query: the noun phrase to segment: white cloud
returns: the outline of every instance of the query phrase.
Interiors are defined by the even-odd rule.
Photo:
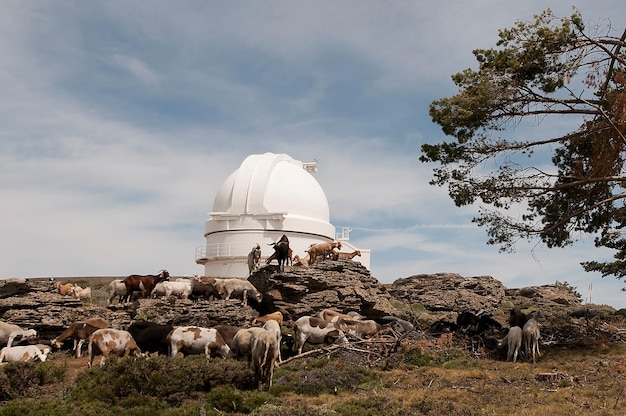
[[[160,78],[148,65],[135,57],[126,55],[119,53],[113,53],[111,57],[114,64],[129,72],[138,80],[149,84],[153,84],[158,82]]]

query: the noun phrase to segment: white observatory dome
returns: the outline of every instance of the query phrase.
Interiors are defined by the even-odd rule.
[[[213,213],[219,213],[243,215],[255,215],[273,213],[284,213],[291,217],[307,218],[317,223],[329,223],[330,217],[328,201],[324,192],[319,184],[309,172],[305,170],[303,162],[297,161],[284,154],[265,153],[261,155],[251,155],[244,160],[239,169],[235,170],[225,181],[216,195],[213,206]]]
[[[196,251],[196,263],[205,265],[205,275],[216,277],[243,277],[248,275],[247,255],[257,243],[261,246],[263,260],[275,252],[270,244],[279,240],[284,233],[289,238],[291,250],[303,257],[310,244],[332,241],[336,238],[335,228],[330,222],[329,205],[324,191],[310,172],[316,170],[316,163],[298,161],[285,154],[266,153],[248,156],[237,170],[227,177],[214,198],[213,209],[205,225],[206,246],[199,247]]]

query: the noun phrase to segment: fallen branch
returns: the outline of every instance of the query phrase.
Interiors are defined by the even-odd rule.
[[[284,360],[279,363],[276,363],[276,367],[278,367],[294,360],[318,353],[321,353],[330,352],[342,346],[341,344],[335,344],[333,345],[312,350],[296,355]]]
[[[359,353],[368,354],[377,353],[377,351],[369,350],[361,348],[357,348],[358,345],[367,345],[373,347],[377,345],[392,346],[397,344],[398,339],[394,337],[387,337],[363,339],[352,335],[350,335],[351,341],[343,344],[335,344],[308,351],[288,358],[277,364],[279,366],[300,358],[315,354],[324,353],[328,353],[341,348],[345,350]]]

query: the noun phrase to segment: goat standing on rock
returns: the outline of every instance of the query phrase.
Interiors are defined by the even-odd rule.
[[[257,243],[256,245],[251,251],[248,255],[248,259],[247,257],[248,262],[249,274],[251,274],[259,269],[259,263],[261,256],[261,249],[259,244]]]
[[[279,241],[271,244],[274,248],[275,252],[266,262],[267,265],[274,259],[278,259],[279,268],[281,272],[284,271],[284,266],[290,258],[292,251],[289,246],[289,241],[286,235],[284,233]]]
[[[334,242],[330,242],[315,244],[310,247],[306,251],[310,257],[309,264],[310,265],[314,264],[317,260],[318,257],[326,258],[328,255],[333,255],[334,249],[341,250],[341,242],[337,241],[332,241]]]
[[[243,305],[246,306],[249,298],[253,299],[259,303],[262,301],[262,295],[251,282],[242,279],[236,278],[219,279],[215,278],[214,286],[217,292],[222,298],[225,301],[231,298],[231,296],[241,296],[243,301]]]
[[[360,250],[356,250],[350,253],[335,251],[332,252],[332,257],[334,260],[343,259],[347,260],[351,260],[356,256],[361,256],[361,254]]]

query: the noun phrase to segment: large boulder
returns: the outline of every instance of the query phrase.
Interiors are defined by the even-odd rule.
[[[429,311],[452,311],[456,312],[471,311],[476,312],[482,310],[492,311],[498,307],[505,297],[505,287],[501,282],[489,276],[465,277],[455,273],[441,273],[437,274],[422,274],[396,280],[389,289],[389,293],[395,298],[409,305],[419,304]]]
[[[287,319],[294,320],[305,315],[315,315],[324,308],[332,308],[345,313],[353,311],[372,318],[398,314],[398,310],[392,305],[392,297],[385,287],[360,263],[349,260],[324,260],[307,267],[287,267],[281,273],[275,265],[266,266],[251,275],[248,280],[264,294],[261,307],[263,313],[279,309]]]

